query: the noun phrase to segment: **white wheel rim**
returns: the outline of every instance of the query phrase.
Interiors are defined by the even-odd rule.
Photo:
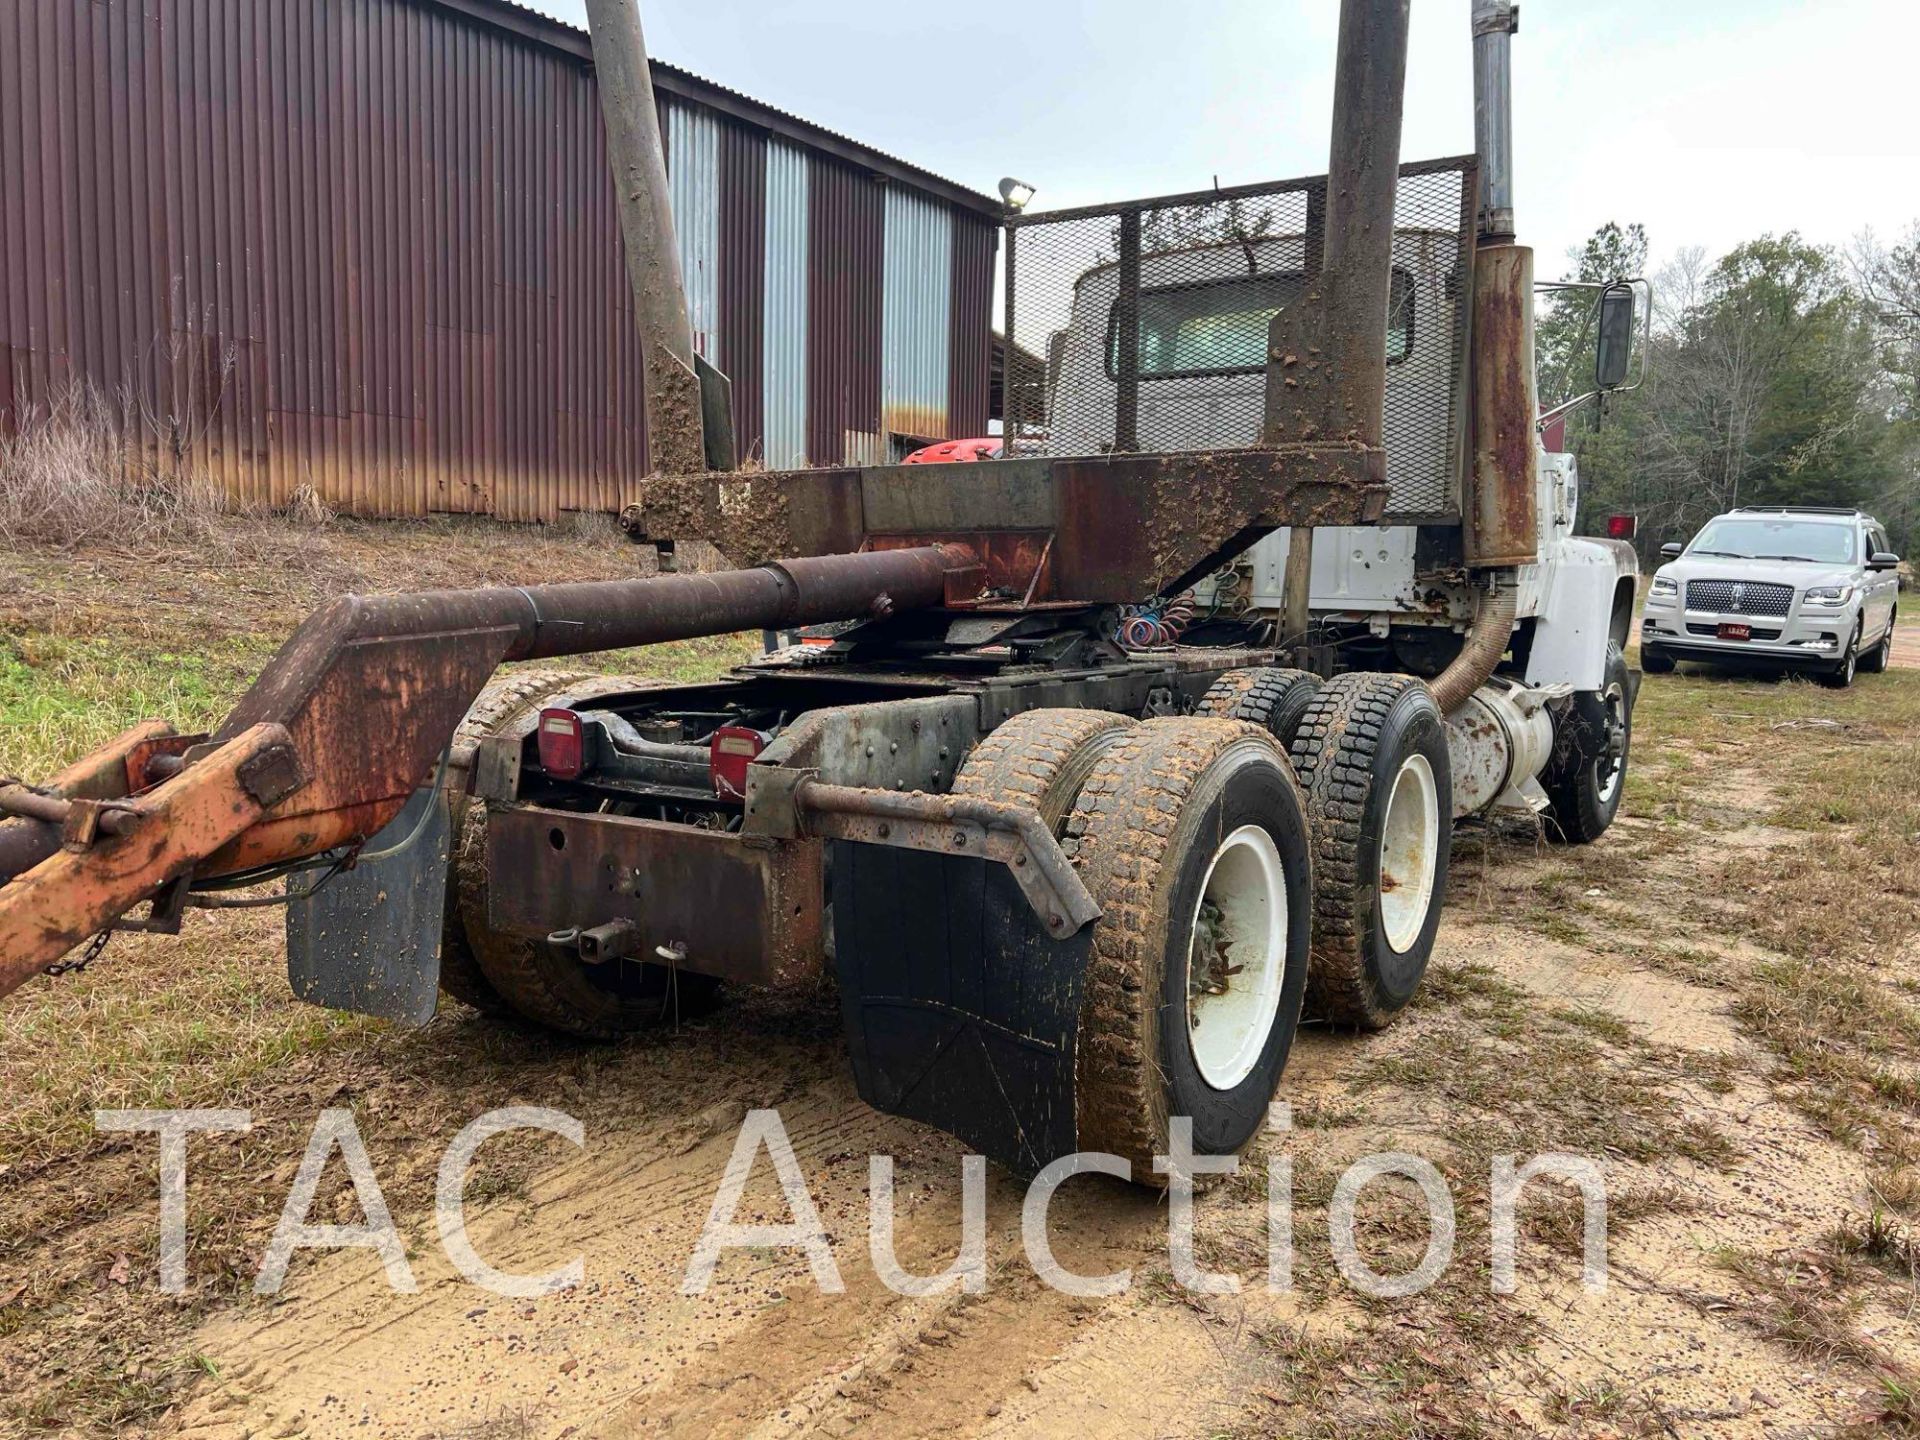
[[[1189,1047],[1201,1076],[1215,1090],[1231,1090],[1253,1073],[1270,1038],[1284,985],[1288,929],[1288,912],[1284,871],[1275,843],[1264,827],[1247,824],[1227,836],[1211,860],[1190,925],[1187,976]],[[1222,964],[1233,967],[1233,974],[1222,973]]]
[[[1396,953],[1405,953],[1416,943],[1425,925],[1432,903],[1439,844],[1439,812],[1437,786],[1430,763],[1417,753],[1406,758],[1396,776],[1385,813],[1380,856],[1380,906],[1387,944]]]

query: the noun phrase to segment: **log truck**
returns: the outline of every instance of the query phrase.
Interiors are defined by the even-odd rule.
[[[1096,208],[1114,243],[1074,288],[1099,285],[1100,395],[1054,383],[1052,439],[974,465],[736,469],[725,380],[692,347],[636,0],[589,0],[589,22],[646,361],[653,475],[623,525],[662,556],[651,578],[340,598],[303,622],[211,735],[144,723],[46,781],[0,788],[0,994],[90,956],[116,931],[178,932],[191,911],[284,902],[292,990],[315,1004],[421,1024],[444,997],[598,1040],[673,1021],[714,1002],[722,986],[835,982],[853,1074],[865,1102],[937,1127],[1017,1170],[1081,1150],[1118,1154],[1148,1183],[1174,1117],[1191,1117],[1197,1153],[1234,1154],[1262,1126],[1302,1017],[1362,1031],[1388,1025],[1415,994],[1436,943],[1454,821],[1499,807],[1537,815],[1568,842],[1596,839],[1620,802],[1635,684],[1622,657],[1636,574],[1630,549],[1571,536],[1571,499],[1543,464],[1536,426],[1530,249],[1515,242],[1508,74],[1515,10],[1508,0],[1472,0],[1476,154],[1403,168],[1399,157],[1410,0],[1342,0],[1328,174],[1269,189],[1305,207],[1300,234],[1234,244],[1234,283],[1267,287],[1224,306],[1156,283],[1180,243],[1164,217],[1219,194]],[[826,625],[830,642],[783,647],[710,683],[682,684],[521,665],[703,636]],[[1273,534],[1287,537],[1281,624],[1260,644],[1228,625],[1171,625],[1172,602]],[[1236,364],[1259,411],[1250,433],[1181,448],[1159,419],[1202,404],[1167,359],[1192,338],[1252,335]],[[1444,324],[1450,362],[1396,373],[1415,254],[1434,254],[1426,334]],[[1397,224],[1395,195],[1443,171],[1461,188],[1457,227]],[[1328,540],[1378,555],[1368,604],[1315,578]],[[1045,228],[1072,215],[1008,213],[1008,309]],[[1439,431],[1395,430],[1389,386],[1423,385]],[[710,542],[741,569],[676,571],[678,542]]]

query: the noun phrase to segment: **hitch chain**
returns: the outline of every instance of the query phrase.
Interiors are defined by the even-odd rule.
[[[53,962],[44,967],[44,974],[51,977],[59,977],[82,972],[101,955],[114,933],[109,929],[101,932],[91,939],[77,960],[62,960]]]

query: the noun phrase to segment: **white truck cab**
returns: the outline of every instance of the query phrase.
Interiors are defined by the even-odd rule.
[[[1409,227],[1395,231],[1388,324],[1385,432],[1390,500],[1381,525],[1314,529],[1309,604],[1313,625],[1340,643],[1372,648],[1376,665],[1433,676],[1463,645],[1480,600],[1458,544],[1466,439],[1462,277],[1471,273],[1458,231]],[[1054,454],[1095,454],[1112,446],[1124,364],[1135,365],[1136,440],[1143,451],[1230,449],[1259,443],[1264,412],[1270,323],[1306,286],[1306,237],[1288,234],[1147,249],[1140,255],[1136,348],[1124,357],[1120,265],[1092,265],[1073,283],[1070,314],[1050,339],[1043,444]],[[1543,811],[1549,804],[1555,721],[1583,707],[1619,732],[1606,746],[1618,759],[1601,826],[1617,804],[1633,685],[1623,664],[1639,568],[1626,542],[1576,536],[1580,478],[1575,457],[1537,448],[1537,534],[1531,561],[1513,570],[1516,627],[1510,653],[1495,678],[1450,720],[1457,734],[1455,813],[1468,814],[1495,804]],[[1272,643],[1286,645],[1279,623],[1291,539],[1284,528],[1256,541],[1228,574],[1201,583],[1195,601],[1211,607],[1221,585],[1232,584],[1237,603],[1270,618]],[[1499,758],[1475,760],[1469,732],[1487,729],[1490,709],[1507,738]]]

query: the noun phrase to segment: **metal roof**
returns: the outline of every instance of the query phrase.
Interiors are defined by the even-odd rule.
[[[1003,213],[1000,201],[844,135],[681,68],[655,59],[650,62],[656,89],[711,107],[736,119],[882,175],[902,181],[997,221]],[[511,0],[414,0],[454,12],[507,31],[530,42],[568,53],[591,65],[591,46],[587,31]]]

